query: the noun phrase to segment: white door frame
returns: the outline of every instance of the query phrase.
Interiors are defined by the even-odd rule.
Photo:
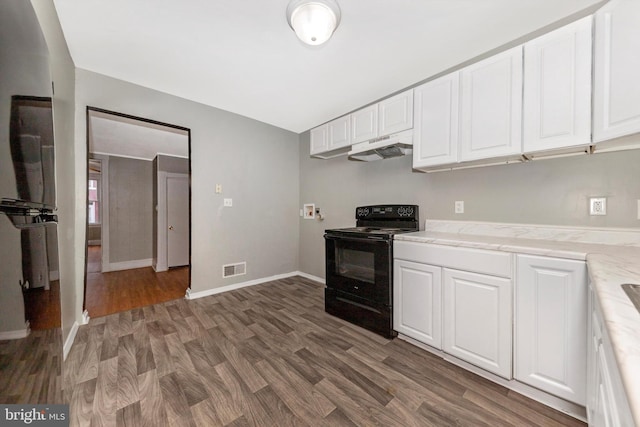
[[[167,230],[168,226],[167,221],[167,179],[172,178],[184,178],[189,179],[189,174],[173,173],[162,171],[158,171],[157,200],[157,204],[156,208],[157,214],[157,258],[153,267],[156,272],[164,271],[168,271],[168,234]]]

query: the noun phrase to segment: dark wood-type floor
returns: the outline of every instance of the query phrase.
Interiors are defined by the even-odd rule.
[[[0,403],[5,404],[55,404],[64,403],[62,388],[62,336],[60,327],[46,330],[32,331],[29,336],[23,339],[0,341]]]
[[[50,282],[50,289],[46,290],[43,288],[30,289],[24,293],[25,309],[25,317],[30,323],[30,327],[32,331],[49,329],[61,327],[61,313],[60,290],[60,285],[59,280]]]
[[[298,276],[190,301],[182,299],[92,319],[88,325],[81,326],[65,365],[65,395],[70,398],[71,425],[198,426],[354,426],[378,425],[383,426],[583,426],[580,422],[446,362],[399,339],[390,341],[323,313],[323,285]]]
[[[104,273],[100,273],[101,251],[101,246],[89,246],[87,265],[87,285],[85,307],[93,318],[169,301],[184,297],[189,284],[189,267],[172,268],[168,271],[157,273],[150,267]]]

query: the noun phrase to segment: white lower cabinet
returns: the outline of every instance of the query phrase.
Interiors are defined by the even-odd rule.
[[[516,322],[515,337],[515,379],[582,406],[586,405],[587,276],[586,262],[525,255],[517,255],[517,265],[515,311]]]
[[[587,389],[587,413],[589,426],[606,427],[623,427],[635,425],[617,366],[615,357],[612,348],[593,290],[589,291],[589,341],[587,346],[589,379]]]
[[[448,269],[443,270],[444,338],[443,350],[448,353],[477,366],[510,380],[512,371],[512,338],[511,279]]]
[[[500,376],[510,379],[512,371],[512,326],[511,255],[503,252],[400,241],[395,241],[394,246],[394,329],[400,333]]]
[[[441,350],[442,335],[441,296],[441,268],[434,266],[401,260],[394,260],[394,300],[399,310],[394,310],[394,329],[400,333]]]

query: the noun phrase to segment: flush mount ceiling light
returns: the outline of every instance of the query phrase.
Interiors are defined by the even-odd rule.
[[[287,7],[287,19],[289,24],[300,40],[309,45],[319,45],[324,43],[330,38],[340,22],[340,9],[337,3],[333,0],[292,0]]]

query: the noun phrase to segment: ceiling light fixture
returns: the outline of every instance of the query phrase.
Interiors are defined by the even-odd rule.
[[[292,0],[287,7],[287,19],[289,24],[300,40],[309,45],[320,45],[326,42],[330,38],[340,22],[340,9],[335,0]]]

